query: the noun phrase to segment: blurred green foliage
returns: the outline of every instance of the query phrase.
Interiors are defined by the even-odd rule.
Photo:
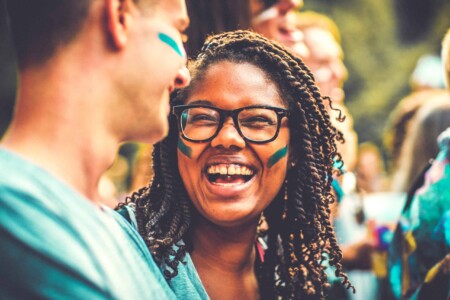
[[[411,91],[410,82],[410,77],[420,56],[427,53],[439,54],[441,40],[450,25],[450,1],[445,0],[311,0],[306,0],[304,10],[311,10],[326,14],[336,22],[340,29],[342,37],[342,45],[345,56],[345,63],[349,71],[349,78],[345,84],[346,102],[353,117],[360,142],[373,141],[380,147],[383,130],[386,125],[388,115],[399,100]]]

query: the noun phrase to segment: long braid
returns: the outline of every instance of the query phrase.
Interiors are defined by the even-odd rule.
[[[289,151],[296,160],[286,176],[287,184],[283,185],[278,195],[264,212],[269,226],[267,235],[269,248],[266,253],[264,262],[258,262],[255,270],[259,283],[261,294],[269,298],[280,297],[284,299],[313,298],[324,298],[324,292],[328,282],[322,263],[325,252],[329,257],[329,263],[336,268],[336,275],[342,278],[347,288],[352,287],[342,269],[342,253],[338,246],[330,218],[329,204],[335,200],[331,192],[332,166],[334,158],[340,159],[336,146],[336,140],[341,140],[342,136],[331,123],[323,102],[330,99],[322,98],[310,71],[301,60],[276,43],[271,42],[257,34],[246,31],[237,31],[213,36],[205,43],[198,57],[190,66],[192,79],[190,86],[176,93],[173,100],[183,102],[202,79],[209,66],[222,61],[241,63],[247,62],[261,68],[278,87],[283,100],[288,104],[291,141]],[[179,136],[178,129],[172,117],[168,137],[154,147],[153,160],[155,175],[151,185],[133,194],[127,201],[136,202],[139,230],[156,259],[165,270],[166,278],[176,277],[178,263],[183,260],[186,250],[190,250],[189,237],[189,230],[192,226],[191,217],[195,212],[189,200],[178,171],[177,162],[177,143]],[[185,242],[187,247],[180,244],[181,239]],[[283,200],[286,191],[287,201]]]

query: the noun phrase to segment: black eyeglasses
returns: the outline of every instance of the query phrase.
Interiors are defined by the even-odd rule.
[[[276,139],[279,133],[282,117],[288,117],[288,110],[283,108],[267,106],[252,106],[244,107],[234,110],[224,110],[213,106],[197,105],[179,105],[173,107],[173,114],[177,116],[178,120],[178,125],[184,139],[193,142],[205,142],[210,141],[216,137],[222,128],[225,121],[228,116],[232,118],[236,129],[243,139],[250,142],[260,144],[270,142]]]

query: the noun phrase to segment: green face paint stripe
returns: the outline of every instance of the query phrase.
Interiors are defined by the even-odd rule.
[[[287,155],[288,146],[286,145],[285,147],[281,149],[276,152],[269,158],[268,163],[268,167],[270,168],[274,165],[281,159]]]
[[[163,33],[158,33],[158,38],[163,42],[169,46],[182,57],[185,57],[185,53],[184,52],[180,47],[180,46],[174,39],[167,35]]]
[[[178,149],[185,155],[189,158],[191,158],[192,153],[192,149],[188,146],[182,141],[181,136],[178,140]]]

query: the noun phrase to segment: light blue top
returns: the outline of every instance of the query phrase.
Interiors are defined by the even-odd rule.
[[[178,264],[178,275],[168,281],[170,287],[178,299],[195,300],[206,300],[210,299],[206,291],[196,270],[192,260],[189,254],[190,253],[186,253],[183,263]],[[130,223],[137,228],[137,224],[135,214],[135,208],[134,204],[130,204],[124,207],[128,215]],[[175,251],[177,246],[174,246]],[[183,243],[181,240],[181,244]]]
[[[70,187],[41,168],[11,152],[0,148],[0,299],[177,299],[152,258],[143,241],[133,227],[115,212],[108,208],[98,208]]]

